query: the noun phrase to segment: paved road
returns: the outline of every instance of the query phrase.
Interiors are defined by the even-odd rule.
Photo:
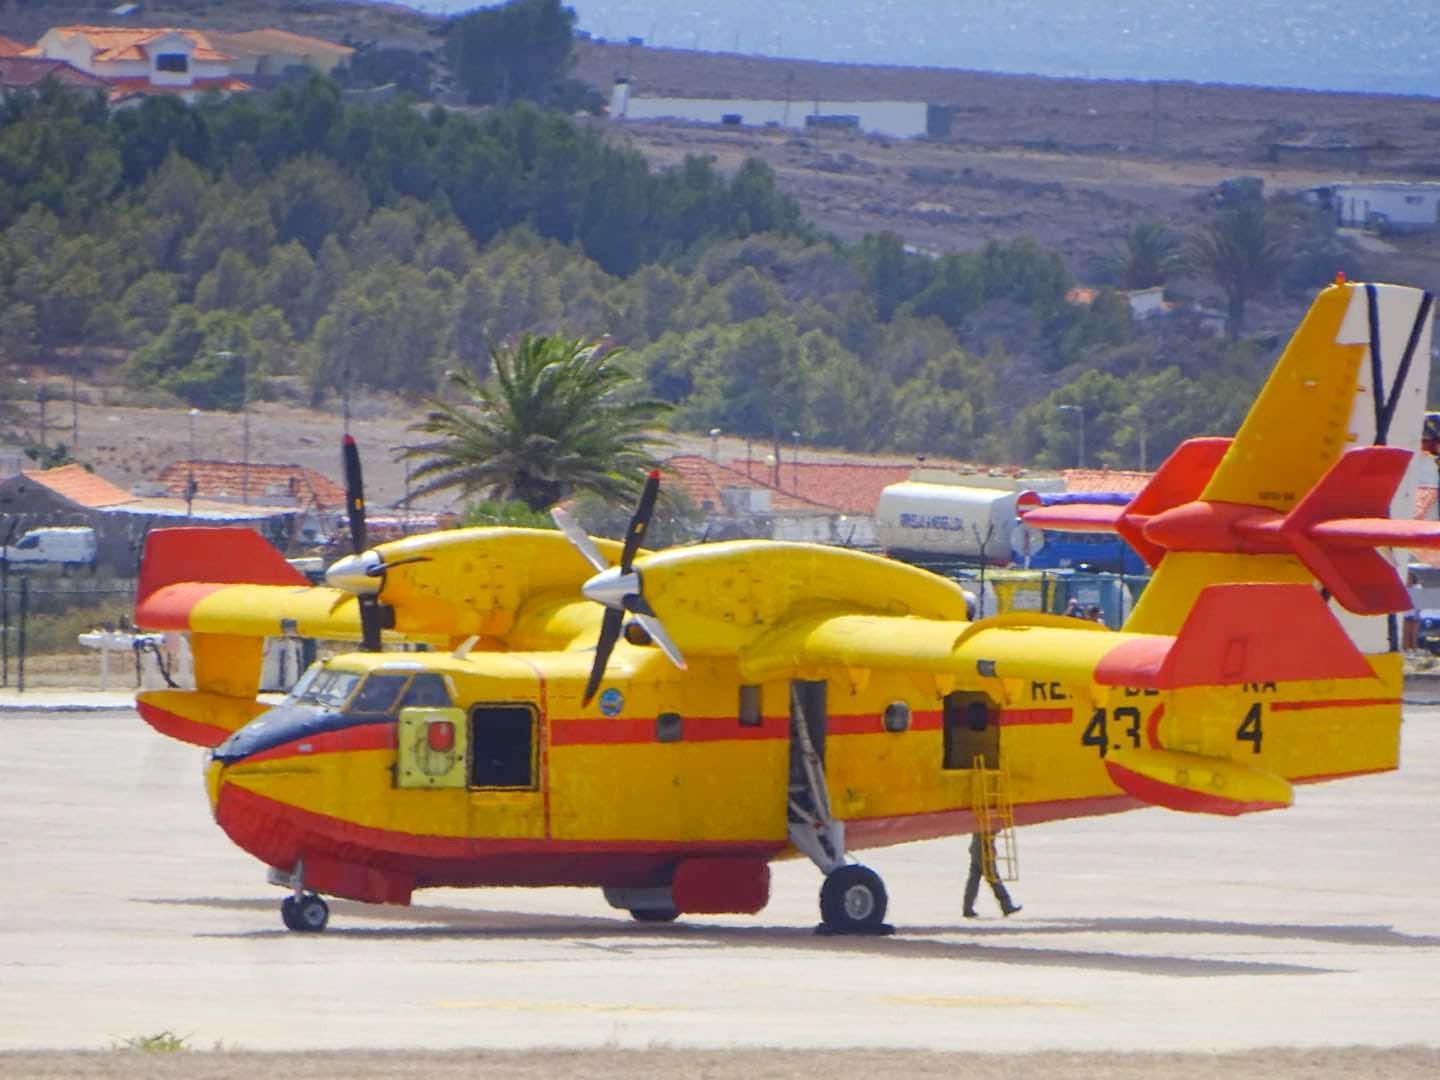
[[[279,928],[278,889],[210,823],[200,785],[201,752],[157,737],[130,713],[0,714],[4,767],[0,805],[0,1048],[93,1048],[169,1028],[202,1048],[216,1042],[248,1048],[740,1045],[1016,1050],[1043,1049],[1227,1050],[1270,1045],[1436,1045],[1440,1035],[1440,710],[1411,709],[1401,773],[1303,789],[1296,809],[1231,822],[1151,810],[1022,831],[1021,916],[965,921],[958,914],[966,845],[959,839],[873,852],[866,859],[887,878],[898,935],[873,941],[814,937],[816,872],[801,862],[777,867],[774,902],[758,919],[706,917],[663,928],[638,927],[609,910],[595,891],[448,890],[422,894],[413,909],[377,909],[337,901],[328,934],[301,938]]]

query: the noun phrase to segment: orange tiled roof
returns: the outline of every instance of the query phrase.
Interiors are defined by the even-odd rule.
[[[83,71],[64,61],[17,55],[0,55],[0,86],[11,88],[31,87],[47,78],[53,78],[64,85],[85,89],[103,89],[109,85],[107,80]]]
[[[79,504],[94,508],[104,507],[133,502],[136,497],[76,463],[56,468],[25,473],[26,477]]]
[[[1087,493],[1112,492],[1136,494],[1148,483],[1153,474],[1141,471],[1097,469],[1070,469],[1063,471],[1066,492]]]
[[[666,465],[675,472],[677,480],[698,505],[709,502],[718,509],[722,506],[722,489],[730,487],[753,487],[770,490],[772,511],[777,512],[801,510],[862,514],[873,514],[884,486],[908,479],[913,467],[909,465],[865,465],[801,462],[782,462],[778,469],[762,459],[736,459],[723,463],[698,455],[678,455],[667,460]]]
[[[222,61],[234,58],[213,48],[203,32],[172,27],[156,28],[133,28],[71,25],[53,28],[66,37],[82,36],[86,39],[92,51],[92,59],[103,62],[145,59],[148,44],[161,37],[176,34],[186,37],[194,43],[193,60]],[[38,55],[38,46],[26,51],[28,55]]]
[[[344,490],[340,485],[315,470],[292,464],[268,464],[219,461],[178,461],[167,466],[158,477],[168,493],[183,498],[192,473],[196,482],[196,495],[203,498],[239,497],[244,493],[252,503],[262,503],[274,489],[280,488],[301,506],[321,510],[340,510],[345,506]]]
[[[780,488],[793,493],[809,501],[844,513],[874,514],[881,494],[886,486],[908,480],[914,465],[856,464],[801,462],[782,462],[779,468]],[[773,474],[773,468],[765,461],[737,459],[729,463],[732,469],[756,479],[763,479]]]
[[[728,466],[698,455],[678,455],[666,460],[665,465],[674,475],[674,481],[685,489],[697,506],[702,506],[708,501],[717,511],[723,509],[722,488],[749,487],[767,489],[772,492],[771,507],[774,512],[803,510],[813,512],[824,508],[760,480],[747,479],[744,474]]]

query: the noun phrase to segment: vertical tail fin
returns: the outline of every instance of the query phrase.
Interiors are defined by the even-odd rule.
[[[1200,495],[1201,500],[1291,513],[1350,448],[1376,444],[1419,450],[1429,376],[1433,297],[1421,290],[1402,286],[1339,283],[1319,293]],[[1173,551],[1164,556],[1125,628],[1137,632],[1175,634],[1206,586],[1235,582],[1314,583],[1312,572],[1296,555]],[[1369,653],[1394,646],[1393,618],[1341,616],[1357,645]],[[1388,508],[1393,516],[1410,519],[1423,463],[1413,459],[1405,478],[1398,486]]]

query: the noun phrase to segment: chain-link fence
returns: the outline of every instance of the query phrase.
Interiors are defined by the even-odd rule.
[[[120,689],[136,685],[139,665],[131,623],[135,600],[136,581],[88,571],[20,570],[0,559],[0,685],[23,692],[27,688],[83,688]]]

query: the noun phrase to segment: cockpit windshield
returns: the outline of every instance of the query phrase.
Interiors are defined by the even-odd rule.
[[[387,714],[393,711],[394,705],[410,676],[402,674],[371,674],[366,679],[360,690],[356,693],[345,711],[350,714]]]
[[[313,676],[304,687],[298,684],[291,694],[291,698],[301,704],[317,705],[332,710],[341,709],[363,677],[357,673],[328,669],[322,669]],[[302,684],[307,680],[302,678]]]
[[[451,694],[443,675],[425,672],[415,674],[379,672],[365,675],[313,665],[300,679],[287,697],[287,703],[316,706],[350,715],[394,715],[399,709],[414,706],[442,707],[451,705]]]

